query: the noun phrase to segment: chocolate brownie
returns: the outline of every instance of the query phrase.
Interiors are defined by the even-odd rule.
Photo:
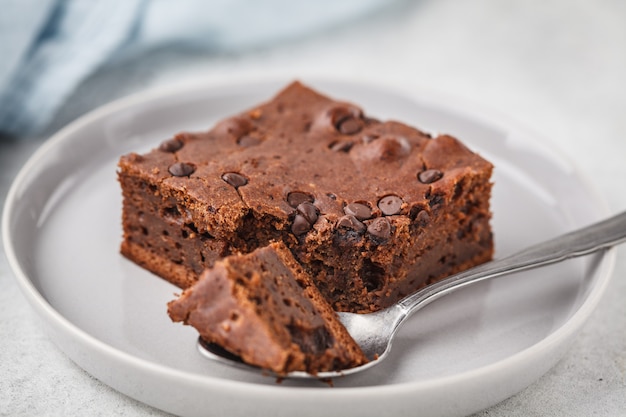
[[[248,253],[273,241],[283,241],[314,280],[320,291],[336,311],[371,312],[387,306],[431,282],[486,261],[492,258],[493,245],[490,221],[491,164],[449,135],[433,136],[397,121],[380,121],[366,115],[358,106],[326,97],[295,81],[272,99],[238,115],[224,119],[206,133],[180,133],[144,155],[133,153],[120,158],[118,175],[123,189],[123,218],[124,238],[121,250],[126,257],[185,289],[196,281],[203,270],[225,256],[236,253]]]
[[[186,289],[178,299],[169,303],[168,312],[173,321],[183,322],[196,328],[204,340],[218,345],[240,357],[247,363],[282,374],[294,371],[305,371],[312,374],[350,368],[366,363],[366,358],[360,348],[342,325],[333,309],[325,300],[301,266],[281,241],[256,250],[247,255],[232,255],[216,262],[212,268],[205,270],[198,282]]]

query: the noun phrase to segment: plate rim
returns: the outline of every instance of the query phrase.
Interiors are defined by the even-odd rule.
[[[56,332],[61,331],[88,347],[123,363],[131,364],[155,374],[165,375],[173,379],[183,378],[211,389],[245,388],[261,395],[271,392],[295,393],[299,396],[308,395],[344,396],[363,393],[369,396],[387,396],[391,392],[398,394],[401,390],[420,391],[436,385],[447,385],[473,379],[481,375],[497,371],[510,362],[525,363],[559,341],[572,337],[583,324],[598,304],[612,277],[616,253],[614,249],[606,250],[600,260],[598,272],[601,276],[577,309],[565,322],[540,341],[514,354],[492,363],[456,374],[424,380],[402,382],[386,385],[341,387],[331,390],[323,390],[318,387],[293,387],[224,379],[215,376],[194,374],[140,358],[112,346],[83,330],[55,309],[37,289],[21,265],[13,245],[10,224],[19,192],[33,167],[52,149],[69,140],[75,132],[114,113],[157,99],[201,91],[205,94],[212,91],[254,85],[281,84],[286,80],[281,76],[232,77],[229,81],[200,79],[154,87],[115,100],[92,110],[63,127],[44,142],[27,161],[13,180],[4,203],[2,221],[2,237],[8,264],[22,292],[41,319],[54,326]],[[543,136],[498,111],[472,101],[418,86],[411,86],[410,90],[401,91],[392,86],[369,80],[335,77],[304,76],[296,78],[321,82],[359,86],[371,90],[435,104],[475,119],[488,120],[491,125],[497,120],[496,126],[529,133],[537,144],[547,149],[571,167],[577,181],[581,181],[586,193],[597,199],[599,215],[608,215],[609,211],[605,198],[601,195],[587,176],[564,154],[558,151],[551,141],[539,141]],[[455,103],[449,107],[441,103]],[[60,348],[67,355],[71,357],[64,348]]]

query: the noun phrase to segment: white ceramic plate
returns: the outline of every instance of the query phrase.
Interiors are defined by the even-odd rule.
[[[116,161],[123,153],[148,150],[178,131],[207,129],[219,118],[242,110],[270,97],[290,80],[219,85],[196,85],[141,94],[110,104],[76,121],[51,138],[22,169],[8,195],[3,218],[3,237],[8,259],[27,298],[46,323],[52,338],[64,352],[89,373],[125,394],[163,410],[183,415],[340,415],[344,416],[463,415],[488,407],[523,389],[553,366],[596,305],[609,280],[614,252],[608,252],[472,286],[445,298],[419,312],[401,331],[390,358],[367,373],[335,380],[334,389],[319,382],[283,382],[218,365],[201,358],[195,348],[195,330],[169,321],[165,305],[179,290],[119,256],[121,195],[116,178]],[[494,113],[429,92],[399,94],[385,89],[347,82],[304,80],[332,96],[361,104],[369,114],[382,118],[396,118],[427,129],[454,134],[496,165],[493,205],[497,255],[501,256],[534,243],[602,218],[606,213],[603,203],[567,161],[543,145],[541,138]]]

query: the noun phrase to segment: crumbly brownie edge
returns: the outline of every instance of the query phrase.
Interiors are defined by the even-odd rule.
[[[282,374],[292,371],[306,371],[314,374],[318,372],[343,369],[359,365],[367,361],[360,349],[339,321],[335,313],[282,242],[273,244],[246,255],[233,255],[217,262],[214,268],[206,270],[196,284],[185,290],[180,298],[169,303],[168,311],[173,321],[182,321],[195,327],[204,339],[216,343],[250,363]]]
[[[490,226],[489,198],[491,188],[490,169],[472,176],[471,180],[458,178],[466,183],[463,192],[443,194],[442,190],[433,193],[431,199],[406,215],[396,215],[376,218],[388,223],[388,239],[370,239],[362,222],[360,231],[351,226],[327,230],[320,227],[316,237],[307,241],[309,245],[306,251],[295,248],[296,254],[315,281],[321,291],[337,311],[371,312],[386,307],[424,286],[461,270],[490,260],[493,254],[493,241]],[[334,244],[335,250],[327,250]],[[361,253],[368,253],[366,258]]]
[[[313,304],[323,319],[330,334],[334,341],[321,358],[317,358],[317,362],[309,365],[318,371],[343,369],[360,365],[368,362],[360,347],[348,332],[337,315],[332,306],[319,290],[311,276],[307,274],[301,264],[297,262],[289,250],[281,243],[273,243],[271,246],[276,252],[285,266],[290,269],[296,280],[307,283],[303,293]],[[330,365],[327,362],[329,356],[331,360]]]
[[[289,365],[303,367],[304,359],[302,353],[294,349],[285,341],[286,335],[278,334],[269,327],[266,322],[260,319],[255,310],[255,305],[248,300],[241,300],[237,295],[236,281],[229,278],[229,272],[223,261],[218,261],[213,268],[206,270],[194,285],[186,289],[179,298],[168,303],[168,314],[172,320],[193,326],[204,340],[218,345],[241,358],[244,362],[283,374]]]

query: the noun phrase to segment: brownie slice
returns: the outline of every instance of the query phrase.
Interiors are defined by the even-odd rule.
[[[231,253],[248,253],[273,241],[283,241],[314,280],[320,291],[337,311],[369,312],[384,308],[426,284],[491,259],[493,252],[489,205],[492,165],[448,134],[435,137],[397,121],[380,121],[366,115],[360,107],[324,96],[295,81],[267,102],[222,121],[205,133],[180,133],[145,155],[131,154],[121,157],[118,173],[124,196],[123,216],[124,238],[121,249],[123,255],[184,289],[195,282],[203,270]]]
[[[217,344],[241,358],[247,363],[282,374],[294,371],[305,371],[312,374],[351,368],[368,362],[362,351],[343,326],[332,308],[325,300],[311,280],[283,243],[279,242],[256,250],[247,255],[233,255],[215,263],[214,267],[205,271],[197,283],[184,291],[180,298],[169,303],[168,312],[173,321],[183,322],[196,328],[204,340]]]

